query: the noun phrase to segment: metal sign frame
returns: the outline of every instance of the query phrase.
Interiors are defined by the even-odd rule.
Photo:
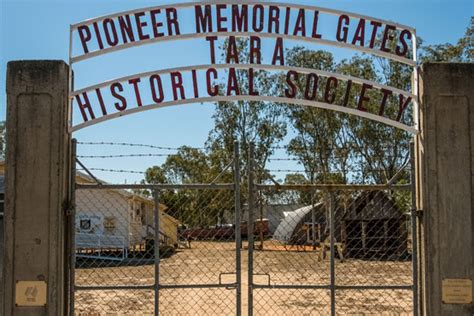
[[[279,38],[349,49],[385,58],[408,65],[413,67],[413,79],[412,92],[404,91],[394,87],[384,85],[374,81],[313,69],[283,66],[255,64],[217,64],[189,66],[141,73],[107,81],[74,91],[72,79],[70,85],[70,131],[73,132],[92,125],[112,119],[143,111],[159,108],[193,103],[210,102],[250,101],[259,102],[272,102],[306,106],[332,110],[362,117],[401,129],[415,135],[419,132],[418,74],[417,61],[416,30],[411,27],[398,23],[349,12],[313,6],[274,2],[261,2],[250,0],[239,1],[238,5],[261,6],[266,7],[275,6],[281,8],[312,10],[331,15],[346,15],[350,18],[363,19],[393,26],[397,29],[409,31],[411,35],[412,48],[412,59],[406,58],[372,48],[363,47],[343,42],[309,37],[261,32],[225,32],[193,33],[151,38],[121,44],[73,56],[73,36],[79,27],[91,25],[97,22],[137,13],[169,8],[182,9],[210,5],[225,5],[236,4],[235,1],[225,0],[223,1],[206,1],[163,5],[126,11],[95,18],[70,25],[69,61],[71,76],[73,64],[95,57],[125,49],[155,43],[202,38],[210,36],[225,37],[244,37],[257,36],[261,38]],[[413,105],[413,126],[407,125],[392,119],[356,109],[328,103],[301,99],[270,96],[254,96],[248,95],[204,97],[162,102],[133,108],[107,115],[72,126],[72,108],[74,97],[82,93],[88,92],[114,82],[120,82],[132,78],[142,77],[153,74],[170,73],[176,71],[203,70],[211,67],[217,69],[233,68],[238,69],[252,69],[272,71],[296,71],[303,74],[313,73],[325,77],[331,76],[341,80],[370,85],[378,89],[388,89],[399,94],[410,98]]]

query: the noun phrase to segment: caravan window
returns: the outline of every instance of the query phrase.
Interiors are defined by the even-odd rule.
[[[104,228],[106,232],[110,233],[114,232],[114,231],[116,227],[116,218],[112,216],[110,217],[105,217],[104,220]]]

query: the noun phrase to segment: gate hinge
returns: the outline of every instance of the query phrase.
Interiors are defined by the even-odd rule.
[[[424,210],[420,209],[416,210],[418,209],[416,209],[412,211],[417,218],[423,218]]]
[[[74,211],[74,208],[72,204],[71,203],[67,203],[65,207],[63,208],[65,208],[65,212],[66,216],[72,216]]]

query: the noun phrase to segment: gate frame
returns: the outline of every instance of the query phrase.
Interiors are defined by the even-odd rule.
[[[191,289],[214,288],[235,288],[236,303],[235,310],[237,315],[241,315],[241,244],[240,224],[241,212],[240,189],[240,155],[239,142],[235,142],[233,162],[228,166],[232,165],[234,172],[234,183],[215,183],[216,180],[208,184],[151,184],[153,185],[139,184],[129,185],[103,184],[95,178],[92,174],[77,158],[77,140],[72,138],[71,163],[70,169],[71,173],[70,185],[71,189],[70,204],[68,212],[68,225],[69,233],[67,236],[69,240],[68,247],[68,255],[70,262],[68,269],[69,279],[68,285],[69,305],[68,303],[69,310],[68,315],[75,316],[75,292],[83,290],[154,290],[154,316],[159,315],[159,299],[160,289],[172,289],[187,288]],[[75,192],[82,189],[96,190],[117,189],[151,189],[154,202],[154,222],[155,228],[154,245],[154,283],[149,285],[137,285],[133,286],[125,285],[95,286],[76,286],[75,281],[76,259],[75,234],[76,199]],[[209,190],[225,190],[234,191],[234,208],[235,206],[234,219],[236,222],[235,235],[235,252],[236,258],[234,267],[237,281],[233,283],[197,284],[160,284],[159,224],[160,224],[159,213],[160,189],[194,190],[206,189]],[[76,173],[76,163],[80,164],[85,170],[97,183],[92,185],[88,184],[77,184],[75,179]]]
[[[331,316],[336,316],[336,290],[408,290],[412,291],[412,298],[413,316],[419,315],[418,276],[418,234],[417,229],[419,212],[416,207],[416,195],[414,142],[410,142],[410,173],[411,183],[406,185],[394,185],[390,183],[383,185],[356,185],[334,184],[275,185],[264,185],[255,183],[254,178],[255,167],[254,158],[254,144],[250,143],[249,154],[248,180],[249,190],[249,199],[248,264],[249,264],[248,271],[248,316],[253,316],[253,289],[317,289],[330,291]],[[381,190],[383,189],[390,189],[405,190],[411,193],[411,200],[410,215],[412,246],[412,272],[411,270],[412,281],[410,285],[373,285],[369,286],[359,285],[336,285],[335,258],[335,238],[334,234],[335,228],[335,196],[334,191],[341,190],[349,190],[353,191],[362,190]],[[253,231],[254,211],[256,210],[255,197],[255,192],[266,190],[296,190],[294,189],[315,190],[320,190],[326,193],[329,197],[330,253],[330,284],[326,285],[289,285],[285,284],[277,285],[262,285],[253,283],[253,260],[254,244]]]

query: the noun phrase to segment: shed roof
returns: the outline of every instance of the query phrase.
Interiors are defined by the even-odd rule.
[[[317,209],[324,205],[321,201],[319,204],[305,206],[290,212],[284,212],[285,218],[281,222],[274,233],[273,237],[278,240],[285,243],[289,242],[291,238],[296,227],[306,215],[310,213],[313,208]]]
[[[370,220],[396,218],[400,218],[403,214],[396,204],[394,199],[387,192],[381,191],[365,191],[360,194],[352,203],[345,216],[345,220]]]

